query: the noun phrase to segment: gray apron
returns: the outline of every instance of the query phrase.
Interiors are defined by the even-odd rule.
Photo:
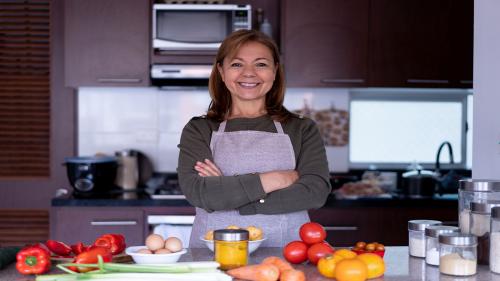
[[[289,137],[284,133],[280,122],[274,121],[277,133],[254,131],[243,131],[225,132],[226,120],[220,124],[218,131],[213,133],[210,145],[215,163],[219,168],[224,176],[230,176],[282,170],[295,170],[295,156],[292,144]],[[299,240],[298,230],[302,224],[309,221],[307,210],[290,213],[275,215],[267,215],[261,214],[241,216],[237,210],[214,211],[210,213],[200,208],[196,208],[196,215],[190,239],[190,248],[207,247],[200,239],[208,230],[223,229],[230,225],[235,225],[241,227],[256,226],[262,228],[266,239],[260,247],[282,247],[292,240]],[[265,205],[265,199],[261,199],[260,203]]]

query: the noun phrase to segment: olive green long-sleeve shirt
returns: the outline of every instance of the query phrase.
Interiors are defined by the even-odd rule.
[[[328,166],[324,144],[315,123],[311,119],[295,116],[282,123],[284,133],[290,137],[295,154],[296,168],[300,178],[289,187],[266,194],[264,191],[258,174],[251,174],[231,176],[223,176],[201,177],[194,169],[196,161],[207,159],[213,160],[210,145],[212,133],[218,130],[220,123],[203,117],[196,117],[190,120],[183,130],[179,146],[180,150],[178,169],[179,184],[188,201],[194,206],[210,211],[237,209],[241,215],[260,214],[278,214],[318,208],[323,206],[331,189]],[[276,132],[275,126],[271,118],[266,115],[255,118],[239,118],[228,120],[225,131],[229,132],[234,131],[249,130],[271,132]]]

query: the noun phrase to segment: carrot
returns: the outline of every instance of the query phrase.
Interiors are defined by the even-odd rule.
[[[278,257],[274,256],[272,256],[265,258],[262,262],[262,264],[272,264],[279,268],[280,273],[282,273],[286,270],[288,270],[293,269],[293,268],[290,263]]]
[[[254,265],[249,265],[229,270],[226,273],[235,278],[248,280],[253,281],[274,281],[278,280],[280,273],[279,268],[274,265],[270,264],[256,264]]]
[[[290,270],[286,270],[282,272],[280,277],[280,281],[305,281],[306,279],[304,272],[303,272],[299,270],[292,269]]]

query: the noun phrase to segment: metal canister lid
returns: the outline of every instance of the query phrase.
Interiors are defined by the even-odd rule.
[[[408,222],[408,228],[409,230],[424,231],[427,226],[434,225],[441,225],[442,223],[441,221],[433,220],[411,220],[409,221]]]
[[[447,233],[445,234],[441,234],[438,239],[440,243],[457,246],[473,246],[477,244],[477,237],[473,235],[469,234],[457,233]]]
[[[120,150],[122,151],[117,151],[115,152],[115,156],[122,157],[134,156],[138,156],[138,152],[135,150]]]
[[[459,189],[462,190],[466,191],[483,192],[487,192],[500,191],[500,180],[482,179],[464,179],[459,181]]]
[[[225,241],[244,241],[249,239],[249,231],[242,229],[220,229],[214,231],[214,240]]]
[[[440,235],[442,234],[449,233],[456,233],[460,232],[460,229],[459,228],[454,226],[438,225],[431,225],[425,228],[425,235],[428,236],[436,238]]]
[[[471,212],[478,213],[489,214],[492,212],[491,210],[493,207],[500,206],[500,200],[489,200],[485,202],[470,202]]]

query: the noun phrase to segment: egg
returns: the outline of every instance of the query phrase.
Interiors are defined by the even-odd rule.
[[[168,254],[172,253],[171,251],[165,248],[164,248],[157,250],[153,253],[158,254]]]
[[[182,250],[183,246],[181,240],[176,237],[170,237],[165,240],[165,248],[171,251],[172,252],[177,252],[181,250]]]
[[[145,243],[146,247],[153,252],[162,248],[164,248],[164,241],[163,237],[157,234],[151,234],[146,238]]]
[[[144,249],[146,248],[142,249],[141,249],[136,252],[136,253],[145,254],[152,254],[152,251],[148,249]]]

